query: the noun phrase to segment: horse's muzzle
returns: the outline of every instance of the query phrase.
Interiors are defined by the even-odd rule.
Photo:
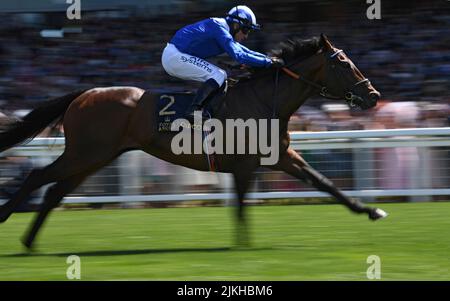
[[[381,98],[381,94],[377,91],[374,91],[369,93],[369,108],[375,107],[380,99]]]
[[[379,92],[377,91],[372,91],[374,92],[370,92],[368,98],[365,99],[360,105],[361,108],[365,110],[365,109],[369,109],[375,107],[377,104],[378,100],[380,100],[381,96]]]

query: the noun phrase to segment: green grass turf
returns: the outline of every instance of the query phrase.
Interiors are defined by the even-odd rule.
[[[51,215],[38,239],[35,251],[30,255],[25,255],[25,251],[19,241],[33,216],[27,213],[15,214],[5,223],[0,225],[0,280],[66,280],[67,256],[73,254],[81,258],[81,280],[366,280],[367,260],[368,255],[378,255],[381,260],[381,280],[450,280],[450,203],[409,203],[405,204],[379,204],[391,215],[385,220],[370,222],[365,215],[354,215],[340,205],[266,206],[249,207],[252,244],[249,248],[234,248],[234,221],[232,208],[217,207],[200,208],[57,211]]]

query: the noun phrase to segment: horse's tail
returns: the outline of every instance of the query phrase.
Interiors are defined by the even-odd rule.
[[[22,142],[27,139],[32,139],[47,127],[48,125],[62,117],[72,101],[85,92],[87,90],[79,90],[57,98],[49,100],[38,106],[25,116],[23,119],[12,122],[6,126],[6,130],[0,133],[0,153]]]

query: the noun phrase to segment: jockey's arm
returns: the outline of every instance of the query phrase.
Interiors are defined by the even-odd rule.
[[[218,43],[220,44],[227,54],[239,63],[254,67],[267,67],[271,66],[272,62],[270,58],[260,53],[254,54],[255,52],[251,51],[247,52],[248,49],[244,46],[235,41],[231,35],[226,29],[220,27],[213,33]]]
[[[267,56],[261,53],[251,50],[243,45],[239,43],[239,44],[243,50],[247,53],[249,53],[256,56],[263,57],[267,57]]]

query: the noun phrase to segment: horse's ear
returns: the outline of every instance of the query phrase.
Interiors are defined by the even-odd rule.
[[[320,43],[324,49],[329,50],[333,49],[333,47],[331,43],[326,36],[322,33],[320,36]]]

